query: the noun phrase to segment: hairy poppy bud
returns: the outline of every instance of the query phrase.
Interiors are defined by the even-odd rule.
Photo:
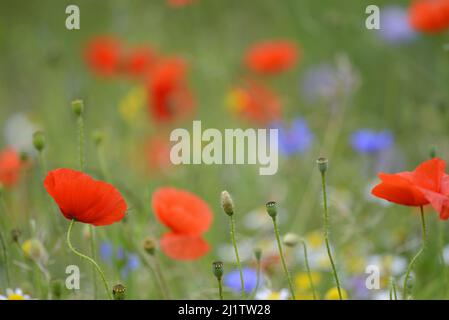
[[[102,131],[98,130],[97,130],[93,132],[92,137],[93,140],[96,146],[100,146],[102,143],[104,139],[104,135]]]
[[[41,152],[45,147],[45,141],[46,141],[44,133],[42,131],[38,131],[33,134],[33,145],[38,152]]]
[[[142,243],[143,248],[148,254],[153,255],[155,254],[156,246],[155,240],[150,237],[146,237],[143,241],[143,245]]]
[[[254,251],[254,254],[257,261],[260,261],[262,256],[262,250],[260,248],[256,248]]]
[[[228,216],[232,216],[234,213],[234,206],[232,198],[228,192],[227,191],[223,191],[221,194],[221,201],[222,207],[224,211]]]
[[[299,235],[297,235],[293,233],[288,233],[284,236],[283,241],[283,242],[286,246],[290,247],[294,247],[298,244],[300,240],[298,236]]]
[[[21,231],[18,229],[13,229],[11,232],[11,237],[13,241],[13,242],[18,243],[19,241],[19,239],[21,235]]]
[[[266,204],[266,208],[268,215],[274,219],[277,215],[277,207],[276,202],[272,201],[271,201]]]
[[[321,157],[317,159],[317,162],[318,168],[321,173],[325,173],[327,171],[328,167],[328,159],[323,157]]]
[[[213,272],[215,276],[218,280],[221,280],[222,277],[224,272],[223,264],[224,263],[220,261],[216,261],[214,262],[213,263]]]
[[[125,300],[126,292],[126,288],[122,284],[118,284],[113,287],[112,291],[114,299],[115,300]]]
[[[84,104],[82,100],[75,100],[71,102],[72,110],[75,114],[75,115],[80,116],[83,114],[84,110]]]

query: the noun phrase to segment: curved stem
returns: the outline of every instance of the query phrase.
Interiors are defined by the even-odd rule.
[[[308,259],[308,255],[306,243],[305,241],[302,241],[304,254],[306,271],[308,271],[307,272],[311,290],[312,288],[313,299],[315,300],[317,299],[316,292],[312,277]]]
[[[237,244],[235,238],[235,221],[233,215],[231,215],[230,218],[230,230],[231,240],[233,244],[234,249],[237,263],[238,270],[239,270],[241,286],[241,295],[244,300],[245,296],[245,292],[244,283],[243,273],[239,256]]]
[[[161,268],[158,258],[155,256],[153,256],[153,259],[156,272],[158,275],[158,277],[160,280],[161,287],[164,292],[164,295],[166,299],[170,299],[170,296],[168,286]]]
[[[259,258],[257,261],[257,268],[256,281],[256,285],[253,291],[252,298],[253,299],[255,299],[255,297],[259,288],[260,284],[261,268],[261,263]]]
[[[328,207],[327,200],[326,183],[326,179],[325,172],[321,172],[322,182],[323,201],[324,211],[324,235],[326,248],[327,252],[331,265],[334,278],[336,283],[337,289],[338,291],[339,299],[342,300],[342,297],[340,283],[331,251],[330,247],[329,238],[329,226]]]
[[[103,282],[108,295],[109,299],[113,300],[112,294],[110,290],[104,274],[103,272],[95,260],[88,256],[81,253],[74,248],[71,242],[71,233],[73,226],[75,223],[75,219],[72,219],[69,225],[67,233],[67,243],[71,251],[80,257],[89,261],[100,275],[101,278]]]
[[[417,252],[410,262],[408,266],[404,280],[403,289],[403,299],[407,299],[407,286],[411,271],[412,270],[414,265],[419,257],[425,249],[426,241],[426,225],[423,207],[421,205],[420,210],[421,221],[422,231],[422,242],[420,250]]]
[[[295,296],[294,289],[289,270],[288,269],[286,264],[282,247],[280,239],[278,227],[276,219],[276,217],[272,217],[273,222],[275,235],[281,260],[283,267],[285,273],[287,278],[291,295],[292,299],[295,300],[296,298]]]

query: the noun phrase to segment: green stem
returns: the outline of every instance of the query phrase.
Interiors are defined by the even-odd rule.
[[[244,281],[242,268],[239,256],[238,249],[235,237],[235,221],[233,215],[231,215],[230,218],[230,231],[231,241],[232,241],[235,253],[237,265],[239,272],[240,276],[241,288],[241,296],[243,300],[245,298],[245,294]]]
[[[280,240],[279,231],[276,219],[276,217],[272,217],[274,228],[275,235],[281,260],[285,274],[287,278],[291,294],[292,299],[294,300],[296,299],[294,291],[294,287],[291,278],[291,276],[286,264],[284,255],[281,242]]]
[[[304,254],[305,261],[305,265],[309,280],[311,290],[312,288],[313,299],[315,300],[317,299],[316,292],[312,277],[308,259],[308,255],[306,243],[305,241],[302,241]]]
[[[223,292],[222,283],[222,279],[220,279],[222,278],[218,279],[218,286],[219,296],[220,300],[223,300]]]
[[[342,297],[340,283],[338,276],[333,258],[331,252],[329,240],[329,224],[328,207],[327,200],[326,183],[326,179],[325,172],[321,172],[322,182],[323,201],[324,211],[324,235],[327,253],[331,264],[333,274],[336,284],[338,292],[339,298],[342,301]]]
[[[390,296],[390,300],[397,300],[397,293],[396,284],[394,280],[395,279],[391,279],[391,285]]]
[[[259,288],[260,284],[261,268],[261,262],[259,258],[257,261],[257,268],[256,281],[256,285],[253,292],[252,297],[252,299],[255,299],[255,297]]]
[[[153,256],[153,258],[156,274],[157,272],[158,277],[160,280],[161,287],[163,292],[166,299],[170,299],[170,296],[168,286],[162,271],[159,261],[156,256]]]
[[[420,250],[418,251],[412,259],[409,265],[408,266],[404,280],[403,289],[403,299],[407,299],[407,286],[411,271],[412,270],[414,265],[419,257],[425,249],[427,233],[426,230],[426,225],[423,207],[421,205],[420,210],[421,221],[422,231],[422,242]]]
[[[77,122],[78,126],[78,146],[79,156],[79,160],[80,172],[84,172],[85,163],[84,154],[84,122],[83,117],[84,116],[80,115]]]
[[[90,243],[90,247],[91,255],[94,260],[96,260],[96,252],[95,239],[95,235],[94,230],[92,225],[89,225]],[[93,285],[94,295],[94,299],[97,299],[98,295],[97,280],[96,272],[94,267],[92,271],[93,273]]]
[[[3,258],[5,266],[5,275],[6,279],[7,287],[10,287],[10,283],[9,266],[8,251],[7,253],[6,244],[3,235],[3,231],[0,231],[0,241],[3,253]]]
[[[93,266],[96,271],[98,271],[103,282],[108,296],[111,300],[113,299],[112,294],[110,290],[104,274],[103,272],[95,260],[88,256],[83,254],[78,251],[72,246],[71,239],[71,233],[73,226],[75,223],[75,219],[72,219],[69,225],[67,233],[67,243],[69,247],[72,252],[80,257],[89,261]]]

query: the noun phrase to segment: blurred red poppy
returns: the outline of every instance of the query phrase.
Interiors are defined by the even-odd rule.
[[[417,0],[412,3],[409,9],[409,19],[410,23],[414,29],[424,32],[429,33],[434,33],[443,31],[449,27],[449,0]]]
[[[191,113],[195,107],[195,103],[192,94],[187,86],[186,79],[187,66],[183,60],[176,58],[169,58],[159,62],[155,67],[148,83],[149,103],[150,112],[157,121],[168,121],[182,118]]]
[[[147,76],[151,71],[155,64],[157,59],[157,55],[151,48],[145,47],[138,47],[132,49],[127,53],[123,59],[122,66],[123,72],[128,75],[132,77],[140,77]]]
[[[383,181],[373,188],[372,193],[374,196],[399,204],[409,206],[423,206],[430,203],[439,214],[441,219],[445,220],[449,218],[449,176],[445,172],[446,162],[438,158],[434,158],[421,164],[412,172],[404,172],[393,174],[388,174],[380,173],[379,178]]]
[[[277,120],[281,117],[282,109],[280,98],[269,88],[257,82],[249,80],[242,85],[231,90],[228,103],[231,108],[231,110],[243,118],[252,122],[263,125],[267,125],[269,123]]]
[[[14,149],[10,148],[6,148],[0,152],[0,183],[7,187],[11,187],[15,185],[19,181],[20,175],[20,171],[22,166],[20,156]]]
[[[245,63],[249,69],[255,72],[266,74],[270,74],[282,72],[291,69],[299,58],[299,50],[293,42],[280,40],[282,41],[270,41],[258,43],[254,45],[246,52],[244,60]]]
[[[164,188],[160,188],[153,193],[152,202],[152,208],[159,221],[176,233],[179,233],[193,235],[199,235],[207,231],[211,224],[213,217],[211,210],[204,201],[193,193],[183,190],[168,187]]]
[[[147,158],[150,169],[154,171],[159,171],[165,169],[170,166],[171,162],[170,161],[170,144],[167,142],[169,138],[156,137],[152,137],[146,142],[145,149],[146,158]]]
[[[93,72],[101,76],[108,77],[116,75],[119,71],[122,57],[122,50],[120,41],[111,36],[99,36],[90,40],[85,49],[84,56],[87,64],[91,70]]]
[[[191,4],[195,2],[195,0],[167,0],[167,4],[172,7],[176,7],[177,8],[186,6]]]
[[[169,257],[176,260],[195,260],[200,258],[205,255],[210,251],[210,247],[208,243],[198,235],[190,235],[180,234],[172,232],[168,232],[163,235],[160,240],[160,246],[162,251]]]
[[[127,207],[126,202],[118,191],[113,185],[100,181],[95,180],[88,175],[74,170],[61,168],[49,172],[44,181],[44,185],[47,191],[55,201],[59,207],[63,215],[69,220],[74,219],[77,221],[98,226],[108,225],[119,221],[124,218]]]

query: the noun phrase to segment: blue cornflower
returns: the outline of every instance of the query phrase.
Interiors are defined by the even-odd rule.
[[[408,42],[416,38],[417,34],[410,25],[407,10],[400,6],[394,6],[387,6],[381,10],[379,35],[382,39],[392,44],[397,44],[401,43]]]
[[[246,293],[252,292],[255,288],[257,284],[257,270],[247,267],[242,269],[244,281],[244,288]],[[234,270],[224,276],[224,284],[234,292],[240,292],[241,288],[240,275],[238,270]]]
[[[368,129],[362,129],[352,133],[350,141],[352,146],[354,150],[360,153],[365,154],[372,154],[387,150],[394,145],[394,139],[392,134],[389,130],[380,131],[376,131]]]
[[[139,267],[140,261],[138,256],[134,253],[127,251],[121,247],[115,247],[109,242],[102,242],[100,246],[100,256],[102,260],[108,263],[112,264],[118,268],[121,275],[124,278],[128,277],[129,273],[133,271]]]
[[[277,123],[272,126],[278,130],[278,135],[279,150],[283,155],[288,156],[299,153],[302,153],[309,149],[313,141],[314,136],[305,120],[301,118],[295,118],[289,128],[281,123]]]

